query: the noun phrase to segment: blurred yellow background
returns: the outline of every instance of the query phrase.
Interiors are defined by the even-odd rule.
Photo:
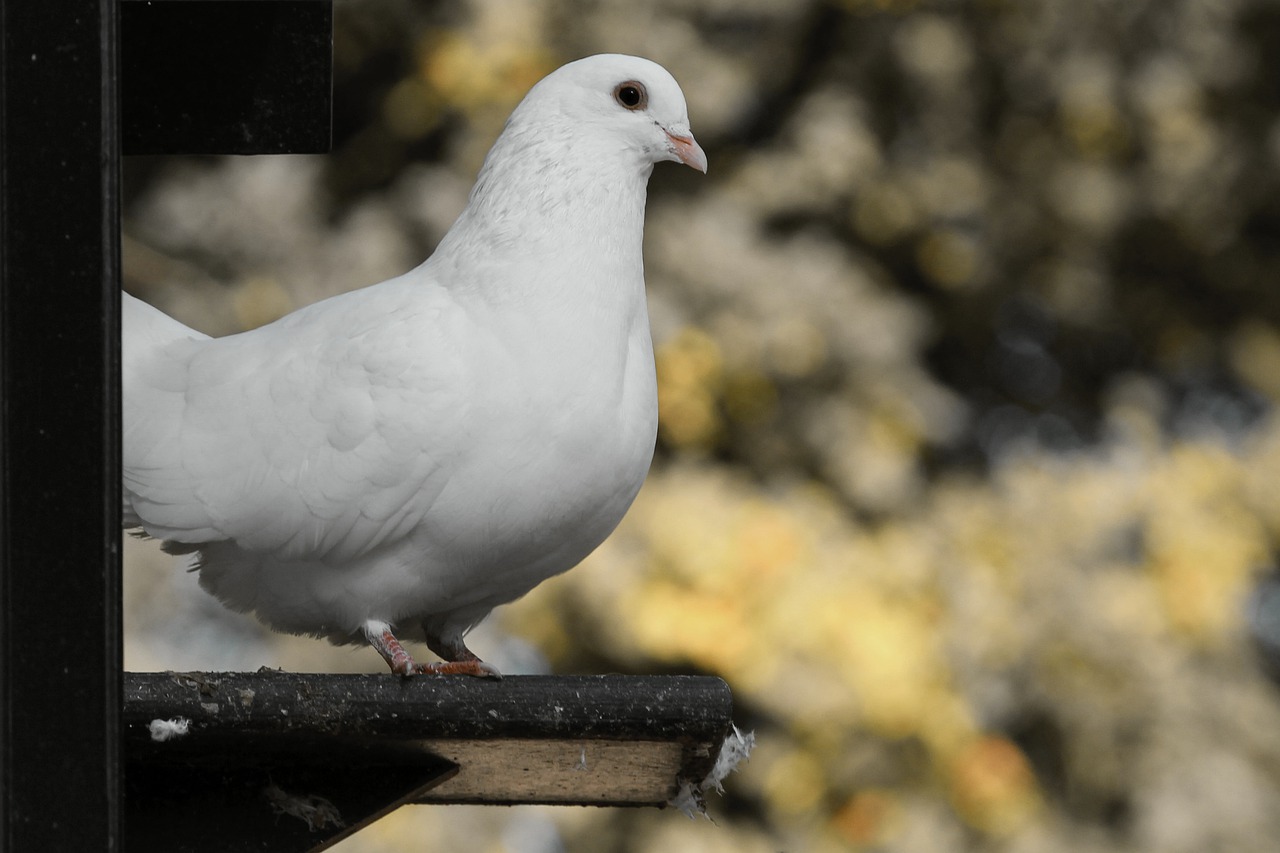
[[[217,335],[261,324],[308,302],[401,273],[425,257],[462,207],[476,169],[511,108],[537,79],[563,62],[600,51],[642,54],[665,65],[683,85],[710,174],[660,165],[651,183],[645,255],[660,381],[660,447],[649,481],[619,531],[580,567],[491,616],[472,646],[506,672],[708,672],[726,678],[759,745],[702,822],[665,810],[407,808],[334,849],[346,853],[422,850],[655,853],[674,851],[1145,851],[1274,851],[1280,844],[1280,700],[1257,644],[1280,643],[1280,609],[1268,597],[1280,514],[1280,7],[1263,0],[975,0],[967,3],[860,0],[638,2],[338,0],[335,10],[335,150],[325,157],[133,158],[126,165],[126,286],[198,329]],[[150,543],[127,543],[128,669],[281,668],[315,671],[384,670],[375,653],[270,634],[246,618],[227,613]]]

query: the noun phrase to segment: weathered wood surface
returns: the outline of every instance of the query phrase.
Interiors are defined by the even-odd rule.
[[[265,670],[254,673],[126,673],[125,682],[126,741],[131,747],[166,752],[198,742],[231,741],[270,736],[273,748],[337,739],[370,738],[382,741],[445,739],[595,739],[693,742],[722,739],[730,724],[732,700],[729,688],[720,678],[691,676],[509,676],[499,681],[455,676],[394,677],[388,674],[348,675],[299,674]],[[154,745],[145,729],[151,720],[177,715],[190,719],[194,736]]]
[[[684,780],[698,781],[707,774],[731,725],[732,696],[720,678],[669,676],[510,676],[500,681],[427,676],[403,680],[389,675],[320,675],[262,671],[255,673],[126,673],[124,713],[129,827],[138,850],[160,849],[140,835],[145,826],[172,851],[224,849],[231,837],[241,850],[319,850],[403,802],[512,804],[531,803],[664,806]],[[308,828],[300,818],[281,811],[266,792],[271,785],[292,795],[322,797],[343,815],[342,833]],[[168,828],[178,814],[188,821],[203,813],[220,826],[176,839]],[[187,733],[162,742],[151,739],[152,720],[189,720]],[[277,827],[290,838],[271,836],[270,826]]]

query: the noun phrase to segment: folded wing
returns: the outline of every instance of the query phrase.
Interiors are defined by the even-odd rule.
[[[124,296],[123,371],[123,487],[125,526],[140,527],[177,550],[196,550],[203,544],[230,540],[242,549],[286,560],[300,559],[345,562],[398,539],[420,523],[448,481],[453,461],[445,451],[466,417],[467,399],[456,399],[466,382],[432,380],[463,368],[427,334],[448,304],[416,294],[410,310],[396,312],[406,286],[383,286],[375,298],[336,298],[310,307],[262,329],[212,340],[132,297]]]

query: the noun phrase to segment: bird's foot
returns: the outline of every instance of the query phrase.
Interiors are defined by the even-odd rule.
[[[495,667],[480,660],[475,660],[428,663],[413,663],[414,674],[459,674],[482,678],[500,680],[504,677]]]
[[[499,680],[503,677],[496,668],[482,661],[468,650],[456,660],[433,663],[417,663],[394,635],[389,625],[385,623],[371,622],[365,626],[365,634],[368,641],[387,663],[392,673],[402,677],[408,677],[420,674],[458,674]]]
[[[459,637],[445,640],[433,632],[430,627],[424,626],[428,647],[446,662],[430,666],[444,668],[431,671],[460,672],[474,676],[502,680],[502,675],[496,668],[484,662],[465,646],[465,642]]]

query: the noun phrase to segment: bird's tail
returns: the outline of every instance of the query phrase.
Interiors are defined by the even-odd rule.
[[[127,382],[129,377],[138,375],[138,371],[155,356],[158,349],[176,340],[183,339],[207,339],[206,335],[188,327],[150,305],[126,293],[122,293],[122,372]]]
[[[185,361],[171,352],[165,352],[166,347],[185,339],[203,340],[209,337],[186,326],[146,303],[122,292],[122,312],[121,369],[123,390],[122,411],[123,420],[122,461],[124,467],[123,524],[128,529],[142,524],[133,507],[133,492],[130,485],[139,465],[156,464],[143,462],[157,450],[157,434],[164,435],[174,415],[173,406],[180,405],[181,397],[170,392],[185,387]]]

